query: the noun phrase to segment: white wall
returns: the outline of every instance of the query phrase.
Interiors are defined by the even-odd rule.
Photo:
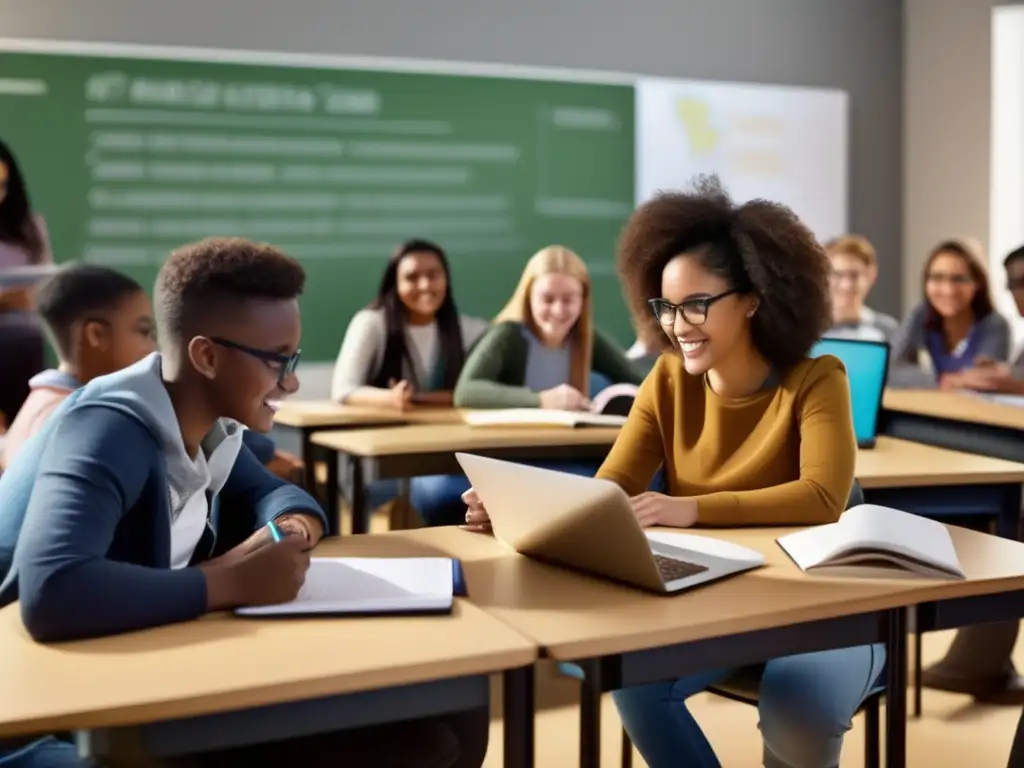
[[[972,237],[980,241],[987,251],[990,245],[990,199],[992,7],[1003,3],[986,0],[905,0],[904,177],[903,296],[905,309],[921,298],[921,269],[927,252],[940,240],[952,236]],[[998,287],[1003,279],[998,271],[993,276]],[[992,253],[992,259],[999,261],[1002,254]]]

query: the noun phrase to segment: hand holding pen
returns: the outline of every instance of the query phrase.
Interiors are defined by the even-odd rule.
[[[291,601],[296,597],[304,581],[310,562],[310,545],[302,535],[295,534],[287,535],[276,523],[272,522],[265,526],[272,540],[236,558],[214,560],[200,566],[206,576],[208,610],[219,610],[242,606],[265,605]]]

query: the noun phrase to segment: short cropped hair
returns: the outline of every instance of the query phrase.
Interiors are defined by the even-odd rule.
[[[128,297],[143,292],[142,286],[129,276],[104,266],[84,263],[73,263],[62,267],[53,275],[40,285],[35,294],[36,306],[47,333],[61,357],[66,359],[72,352],[72,329],[75,323],[87,320],[104,312],[114,310]]]
[[[673,258],[684,253],[692,253],[707,270],[724,278],[734,290],[759,296],[759,306],[751,320],[752,342],[761,354],[779,369],[789,368],[803,360],[831,323],[829,288],[830,263],[811,231],[784,205],[756,199],[741,205],[734,204],[715,176],[696,178],[692,191],[662,193],[640,206],[626,225],[618,244],[617,268],[636,323],[646,325],[651,338],[657,338],[665,351],[671,349],[671,342],[648,309],[647,299],[661,297],[662,271]]]
[[[1024,246],[1021,246],[1012,251],[1005,257],[1003,262],[1004,268],[1009,269],[1012,265],[1021,260],[1024,260]]]
[[[222,311],[224,307],[250,300],[288,300],[298,298],[304,290],[305,273],[298,261],[272,246],[238,238],[212,237],[184,246],[171,253],[158,274],[154,294],[154,301],[158,326],[162,337],[179,341],[201,324],[210,311]]]
[[[824,246],[826,253],[843,253],[851,255],[857,258],[870,268],[877,266],[877,256],[874,248],[868,239],[860,235],[848,234],[828,240]]]

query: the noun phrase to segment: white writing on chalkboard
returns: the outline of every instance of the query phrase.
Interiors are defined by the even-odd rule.
[[[191,79],[167,79],[137,76],[133,77],[119,71],[107,71],[90,76],[85,85],[86,97],[90,102],[123,103],[140,106],[189,107],[200,109],[224,109],[230,111],[241,111],[310,114],[321,112],[332,115],[350,115],[373,116],[381,111],[381,97],[377,91],[323,83],[311,86],[282,83],[238,83]]]

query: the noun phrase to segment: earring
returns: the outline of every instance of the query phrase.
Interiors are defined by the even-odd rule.
[[[746,316],[748,319],[753,317],[755,313],[755,310],[750,310],[746,315]]]

